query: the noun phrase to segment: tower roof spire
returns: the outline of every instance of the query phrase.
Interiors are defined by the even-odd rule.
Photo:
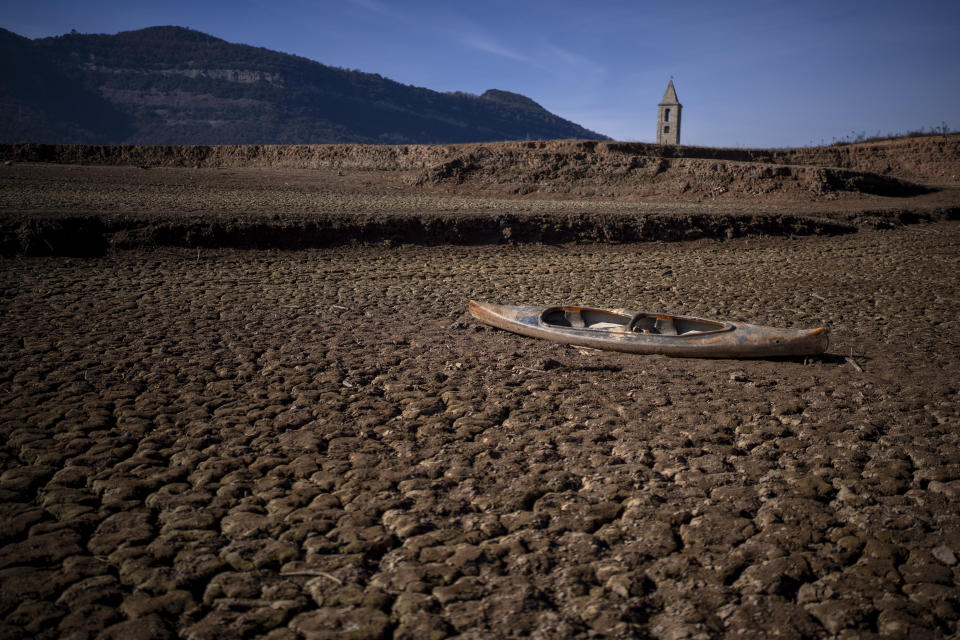
[[[674,87],[672,75],[664,95],[660,104],[679,104],[676,92]]]

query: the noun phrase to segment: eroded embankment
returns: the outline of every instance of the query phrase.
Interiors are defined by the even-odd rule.
[[[728,239],[747,236],[783,236],[832,235],[854,232],[861,228],[886,228],[923,221],[960,219],[960,207],[925,211],[922,215],[909,211],[857,212],[842,220],[783,214],[698,214],[686,215],[574,214],[505,214],[419,215],[399,214],[377,215],[324,215],[300,219],[242,219],[213,221],[193,218],[79,216],[23,218],[19,221],[8,220],[0,230],[2,254],[86,256],[102,255],[109,250],[168,247],[279,249],[303,249],[359,244],[471,245],[517,243],[568,243],[674,241],[702,239]]]
[[[869,196],[907,198],[931,192],[931,186],[955,184],[960,170],[960,136],[825,148],[774,150],[746,150],[693,147],[664,147],[649,144],[582,141],[545,141],[484,144],[396,146],[351,145],[233,146],[165,146],[0,145],[0,161],[154,167],[371,170],[381,172],[412,172],[415,186],[419,190],[491,195],[568,194],[577,197],[600,197],[624,199],[659,197],[693,200],[729,193],[737,197],[783,200],[854,198]]]
[[[0,251],[5,255],[98,255],[109,249],[162,246],[213,247],[306,248],[358,243],[471,244],[514,242],[620,242],[770,235],[833,234],[927,220],[957,219],[959,210],[948,181],[960,173],[960,135],[823,148],[784,150],[738,150],[685,147],[670,148],[640,143],[561,141],[457,145],[382,146],[346,145],[161,147],[155,146],[0,145],[0,161],[41,163],[23,167],[62,166],[67,176],[10,169],[0,223]],[[389,206],[373,215],[356,203],[372,193],[382,197],[399,195],[477,200],[470,211],[442,212]],[[541,213],[511,212],[511,202],[557,200],[616,203],[631,206],[615,214],[547,209]],[[223,176],[208,167],[264,172],[308,169],[308,176]],[[101,171],[124,166],[165,167],[139,175],[89,176],[78,165]],[[481,203],[492,198],[508,205],[495,211]],[[652,214],[638,205],[663,204],[664,212]],[[933,207],[923,197],[943,192]],[[226,197],[234,208],[223,211]]]
[[[504,161],[521,165],[542,162],[541,157],[562,154],[585,166],[599,164],[620,165],[623,158],[682,158],[779,165],[796,165],[839,168],[927,183],[956,183],[960,178],[960,135],[953,134],[819,147],[776,149],[729,149],[689,146],[671,147],[639,142],[604,142],[571,140],[435,145],[367,145],[345,144],[315,145],[245,145],[197,146],[0,144],[0,161],[114,165],[190,167],[360,168],[386,170],[429,169],[471,154],[486,153]]]

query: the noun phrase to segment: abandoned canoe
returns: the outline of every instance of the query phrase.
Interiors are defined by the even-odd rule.
[[[584,347],[644,354],[661,354],[680,357],[750,358],[813,355],[823,353],[829,344],[825,328],[804,330],[774,328],[739,322],[712,320],[668,314],[573,306],[552,306],[546,307],[498,305],[469,301],[470,314],[484,323],[520,334]]]

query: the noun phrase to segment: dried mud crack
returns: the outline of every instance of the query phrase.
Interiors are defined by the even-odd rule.
[[[960,617],[960,398],[958,135],[835,147],[786,150],[725,150],[574,141],[414,147],[91,147],[0,144],[0,478],[0,638],[121,637],[419,638],[464,637],[954,637]],[[809,360],[697,361],[586,351],[477,326],[465,312],[468,299],[537,304],[568,302],[667,311],[793,327],[824,325],[831,333],[831,353]]]
[[[960,613],[960,328],[958,321],[960,222],[941,222],[835,236],[743,238],[666,244],[343,247],[297,251],[163,249],[119,252],[95,259],[7,257],[0,277],[0,637],[368,638],[513,637],[953,637]],[[831,332],[831,354],[809,361],[699,361],[580,350],[477,326],[465,313],[467,299],[537,304],[570,301],[733,318],[785,326],[825,325]]]

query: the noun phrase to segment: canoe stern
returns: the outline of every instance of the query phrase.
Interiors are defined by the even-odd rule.
[[[826,352],[829,344],[828,332],[822,327],[811,329],[787,329],[745,324],[737,324],[735,335],[737,357],[764,357],[817,355]]]

